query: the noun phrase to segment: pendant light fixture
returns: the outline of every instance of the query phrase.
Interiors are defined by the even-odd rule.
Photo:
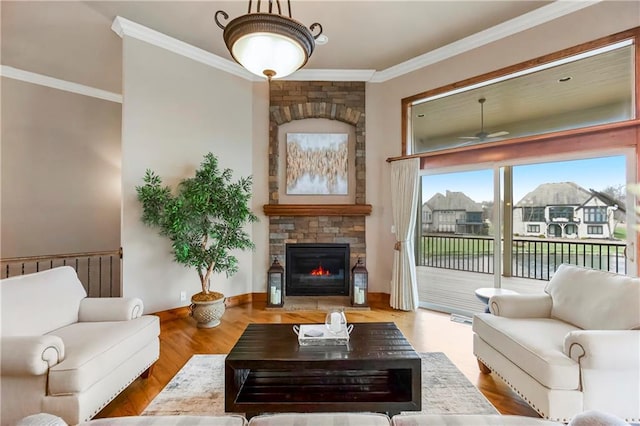
[[[249,0],[248,13],[232,20],[225,26],[219,20],[220,15],[226,21],[229,17],[228,13],[221,10],[217,11],[214,17],[216,23],[223,31],[223,38],[227,47],[235,61],[252,73],[269,79],[285,77],[304,66],[313,52],[315,45],[315,41],[322,33],[322,26],[318,23],[314,23],[308,28],[291,17],[291,11],[290,0],[287,0],[288,16],[283,15],[279,0],[268,0],[268,12],[260,12],[261,0],[257,0],[256,11],[252,12],[252,0]],[[320,31],[316,35],[311,34],[316,29]]]

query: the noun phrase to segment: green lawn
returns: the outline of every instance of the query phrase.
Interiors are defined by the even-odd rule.
[[[560,240],[562,241],[542,238],[538,239],[530,238],[526,241],[514,240],[514,252],[524,253],[553,254],[605,255],[623,251],[625,246],[615,244],[622,242],[626,236],[623,232],[625,228],[618,227],[622,232],[616,232],[616,237],[621,241]],[[487,238],[452,236],[439,236],[421,237],[420,242],[420,252],[426,256],[449,255],[493,255],[494,247],[493,239]]]
[[[616,228],[614,232],[614,236],[615,238],[620,240],[625,241],[627,236],[627,231],[626,224],[619,224]]]

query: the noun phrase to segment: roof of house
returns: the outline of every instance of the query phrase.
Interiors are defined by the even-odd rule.
[[[609,195],[605,193],[598,191],[594,190],[590,188],[589,190],[591,191],[594,197],[598,198],[606,204],[610,206],[617,206],[618,210],[617,211],[622,213],[626,213],[625,203],[623,201],[616,199]]]
[[[482,206],[474,201],[462,192],[447,191],[445,195],[437,193],[426,202],[424,204],[433,211],[440,210],[455,210],[471,212],[482,212]]]
[[[561,182],[557,183],[545,183],[540,185],[535,189],[524,196],[521,200],[516,203],[515,207],[549,206],[572,205],[581,205],[587,201],[593,194],[589,191],[585,189],[573,182]]]

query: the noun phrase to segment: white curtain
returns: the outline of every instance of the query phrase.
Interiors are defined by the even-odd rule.
[[[414,250],[414,232],[418,200],[420,159],[416,158],[391,162],[391,176],[392,208],[393,220],[396,237],[396,243],[394,249],[394,259],[391,284],[390,304],[392,308],[408,311],[418,309],[418,296]]]

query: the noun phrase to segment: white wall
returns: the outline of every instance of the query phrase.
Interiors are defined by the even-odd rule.
[[[373,212],[367,219],[367,262],[372,292],[389,292],[393,257],[394,236],[391,232],[392,220],[391,216],[390,167],[385,161],[387,157],[401,156],[401,102],[404,98],[551,53],[640,25],[640,2],[602,2],[570,15],[432,65],[383,83],[368,83],[366,89],[366,146],[367,202],[372,204]]]
[[[269,203],[268,171],[269,161],[269,86],[266,82],[253,83],[253,108],[252,112],[253,122],[252,172],[254,177],[252,204],[252,210],[258,217],[260,221],[253,224],[253,241],[256,247],[253,253],[253,269],[252,292],[265,293],[267,288],[267,271],[271,263],[269,256],[269,218],[264,214],[263,206]]]
[[[122,192],[123,295],[143,298],[146,312],[155,312],[189,304],[179,299],[180,291],[186,291],[188,296],[200,291],[200,282],[196,272],[174,262],[171,254],[169,241],[140,221],[141,207],[137,200],[135,187],[141,184],[146,169],[152,169],[163,178],[163,182],[173,187],[183,178],[191,176],[209,150],[218,156],[221,167],[233,169],[236,178],[253,174],[254,128],[253,83],[129,37],[124,36],[123,43]],[[213,277],[212,289],[230,296],[252,292],[253,256],[252,252],[238,252],[239,272],[227,280],[224,274]],[[259,166],[257,180],[264,179]],[[254,227],[248,226],[251,235]]]
[[[0,192],[0,253],[2,258],[116,250],[120,247],[120,146],[121,104],[3,77],[1,81],[2,89]]]

